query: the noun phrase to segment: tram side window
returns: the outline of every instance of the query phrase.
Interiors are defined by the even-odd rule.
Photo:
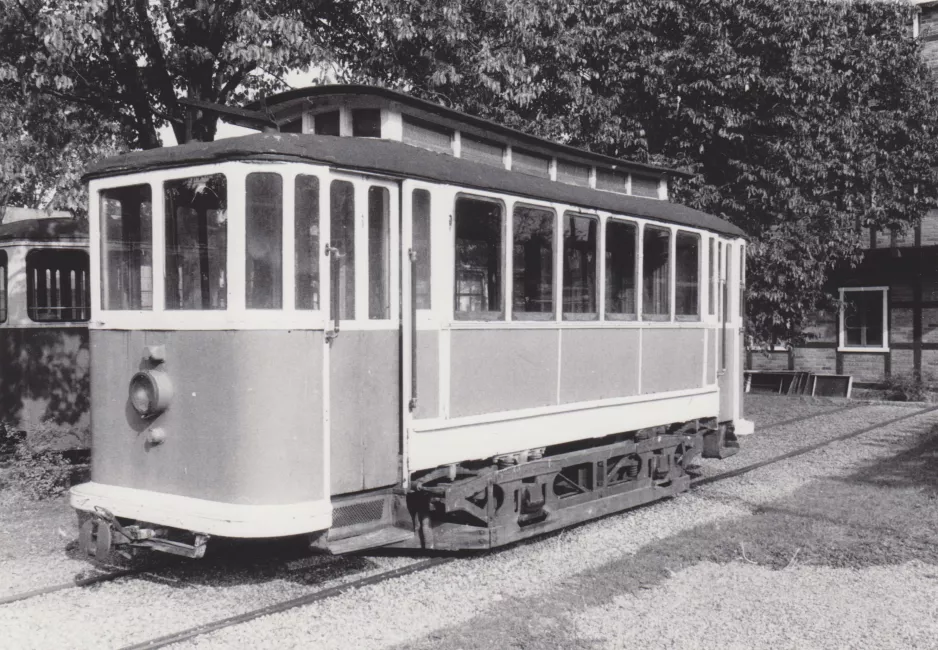
[[[698,320],[700,315],[699,302],[699,271],[700,237],[694,234],[679,231],[676,238],[675,261],[676,273],[675,310],[678,320]]]
[[[519,205],[513,212],[513,289],[512,310],[513,318],[520,320],[550,320],[554,315],[553,292],[554,226],[555,215],[552,211]]]
[[[598,218],[566,213],[564,218],[563,291],[563,318],[569,320],[590,320],[598,318],[596,299],[596,265]]]
[[[7,256],[6,251],[0,251],[0,323],[6,322],[8,315],[7,280]]]
[[[465,320],[500,320],[505,316],[502,300],[503,212],[501,204],[491,201],[461,197],[455,201],[455,318]]]
[[[248,173],[246,180],[246,204],[245,219],[246,225],[245,293],[246,307],[250,309],[282,309],[282,258],[283,182],[279,173]]]
[[[27,285],[27,313],[30,319],[36,322],[86,322],[90,316],[90,287],[88,275],[89,262],[87,252],[78,250],[48,249],[37,249],[29,252],[26,257]]]
[[[417,288],[415,297],[417,309],[431,309],[431,277],[430,273],[432,256],[431,251],[431,197],[428,190],[413,190],[412,199],[413,212],[412,219],[412,246],[417,255],[416,268],[416,284]]]
[[[645,226],[643,240],[643,318],[649,320],[668,320],[670,316],[670,230],[651,226]]]
[[[225,310],[227,305],[227,182],[223,174],[169,181],[164,184],[166,249],[165,302],[168,310]]]
[[[710,289],[708,299],[708,314],[712,316],[716,313],[717,278],[716,255],[716,240],[713,238],[709,238],[709,253],[708,257]]]
[[[101,273],[101,307],[106,310],[152,310],[152,195],[150,185],[136,185],[105,190],[100,193]]]
[[[319,308],[319,178],[308,175],[297,175],[295,183],[294,221],[295,237],[295,308],[302,310],[315,310]]]
[[[609,219],[606,224],[605,245],[606,264],[605,269],[606,294],[605,305],[607,320],[634,320],[637,316],[637,229],[636,224]]]
[[[330,219],[331,245],[334,250],[333,255],[338,255],[338,263],[332,267],[332,272],[338,276],[333,279],[333,288],[337,290],[338,318],[345,320],[355,319],[355,242],[354,235],[355,227],[354,185],[347,181],[333,181],[330,187]]]
[[[390,196],[387,188],[371,186],[368,191],[368,243],[369,265],[369,319],[377,320],[390,318]]]

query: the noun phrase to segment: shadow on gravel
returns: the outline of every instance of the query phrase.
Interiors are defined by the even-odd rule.
[[[547,595],[504,601],[490,608],[483,617],[439,632],[411,648],[461,647],[465,650],[487,650],[494,647],[533,650],[604,647],[615,640],[590,638],[590,631],[572,628],[570,613],[608,604],[616,597],[661,585],[674,573],[704,561],[719,563],[748,562],[779,571],[797,565],[857,568],[897,565],[913,560],[935,565],[938,579],[938,429],[928,425],[902,436],[914,446],[844,477],[817,480],[776,501],[753,510],[751,515],[693,528],[644,547],[634,555],[573,576],[558,585]],[[747,506],[739,499],[717,493],[704,497],[698,493],[690,497]],[[887,438],[853,443],[892,446]],[[588,535],[588,529],[577,534]]]

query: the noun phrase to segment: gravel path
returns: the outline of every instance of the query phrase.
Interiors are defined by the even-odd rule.
[[[734,647],[813,647],[912,647],[935,635],[933,603],[938,561],[938,518],[930,486],[908,476],[920,455],[889,466],[938,422],[934,412],[723,482],[707,485],[691,493],[493,553],[473,557],[194,639],[177,647],[484,648],[628,647],[640,642],[646,648]],[[241,569],[225,563],[184,570],[162,579],[131,579],[45,596],[0,608],[0,627],[13,648],[108,648],[134,643],[412,562],[413,558],[372,556],[341,559],[311,558],[284,565],[256,565]],[[705,461],[703,472],[720,472],[912,412],[909,408],[873,404],[784,426],[744,438],[742,452],[725,461]],[[870,618],[879,626],[860,625],[844,638],[836,626],[875,604],[889,604]],[[825,602],[823,621],[803,622]],[[774,608],[791,625],[773,623]]]

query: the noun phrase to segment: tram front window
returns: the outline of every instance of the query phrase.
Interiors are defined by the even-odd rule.
[[[135,185],[105,190],[100,193],[101,258],[101,296],[102,308],[108,310],[152,310],[152,202],[150,185]]]
[[[223,174],[169,181],[164,184],[165,199],[166,251],[165,297],[166,309],[187,310],[226,310],[227,272],[227,183]]]

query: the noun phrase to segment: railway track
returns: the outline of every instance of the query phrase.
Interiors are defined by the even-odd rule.
[[[140,650],[146,648],[161,648],[266,616],[286,611],[338,596],[346,592],[437,567],[455,561],[458,556],[445,556],[417,560],[411,564],[375,574],[229,617],[219,619],[177,632],[124,647],[120,650]],[[920,409],[816,443],[808,445],[738,468],[707,477],[701,477],[691,481],[691,490],[697,489],[705,485],[739,476],[785,460],[807,454],[832,444],[846,440],[938,410],[938,405]],[[0,606],[69,589],[83,588],[115,580],[149,574],[157,575],[153,568],[119,570],[63,584],[46,587],[0,598]],[[789,419],[763,426],[760,432],[794,423],[857,408],[860,404],[851,404],[839,409]]]

